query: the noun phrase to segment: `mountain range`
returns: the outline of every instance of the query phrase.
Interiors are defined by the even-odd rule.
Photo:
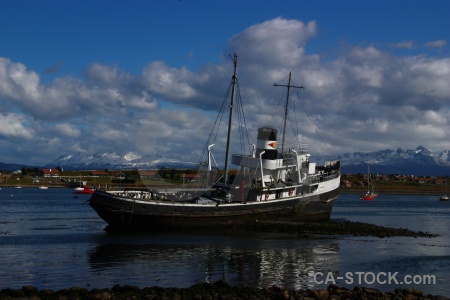
[[[131,152],[124,155],[114,152],[91,154],[83,152],[76,152],[63,155],[53,161],[48,163],[43,167],[54,168],[58,166],[66,170],[97,170],[110,169],[114,170],[147,169],[174,168],[195,168],[198,163],[188,162],[183,162],[178,160],[165,158],[157,154],[152,154],[143,156],[139,156]]]
[[[342,169],[342,173],[366,173],[369,165],[371,173],[390,174],[400,174],[420,176],[450,176],[450,159],[449,150],[444,150],[436,155],[433,152],[422,146],[418,146],[415,150],[403,150],[400,148],[393,150],[389,149],[366,153],[360,152],[346,153],[333,158],[341,161]]]
[[[347,153],[336,156],[322,156],[314,158],[322,162],[329,160],[341,160],[342,173],[366,173],[369,165],[372,173],[393,174],[409,174],[419,176],[441,176],[450,175],[450,156],[448,150],[442,151],[436,155],[422,145],[413,150],[403,150],[400,148],[396,150],[387,149],[373,152],[359,152]],[[142,156],[138,156],[132,153],[121,155],[115,152],[96,154],[91,155],[83,152],[75,152],[77,153],[66,154],[47,164],[46,167],[54,167],[59,166],[66,169],[151,169],[167,167],[172,168],[192,168],[197,165],[193,162],[183,162],[173,159],[165,158],[157,154],[153,154]]]
[[[369,165],[371,173],[388,174],[400,174],[420,176],[450,176],[450,155],[448,149],[436,154],[422,146],[420,146],[413,150],[403,150],[400,148],[396,150],[387,149],[371,152],[359,152],[347,153],[335,156],[318,156],[312,157],[313,161],[323,162],[327,160],[341,160],[342,173],[366,173]],[[46,168],[55,168],[58,166],[66,170],[101,170],[108,169],[113,170],[136,169],[185,168],[192,168],[196,167],[197,163],[191,162],[184,162],[174,159],[165,158],[157,154],[153,154],[141,156],[131,153],[124,154],[124,155],[114,152],[91,154],[83,152],[76,152],[63,155],[45,165]],[[5,170],[15,170],[20,169],[19,164],[8,164],[0,163],[0,169]]]

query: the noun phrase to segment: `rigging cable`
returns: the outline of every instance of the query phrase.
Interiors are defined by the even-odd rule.
[[[291,110],[295,113],[293,115],[294,121],[290,121],[292,129],[294,136],[297,140],[297,143],[300,143],[299,136],[299,124],[297,116],[296,103],[295,99],[293,96],[292,103],[293,109]],[[297,96],[299,100],[299,97],[298,93],[297,91]],[[292,114],[288,115],[292,118]],[[295,124],[295,128],[294,126]]]
[[[331,151],[328,146],[325,142],[321,135],[319,133],[316,126],[313,123],[311,119],[302,102],[300,102],[301,105],[304,112],[306,116],[309,121],[310,125],[313,127],[315,132],[320,139],[324,145],[328,153],[331,153]],[[297,92],[298,94],[298,91]]]
[[[248,134],[248,130],[247,126],[244,112],[242,99],[241,97],[240,88],[238,80],[236,80],[237,93],[236,102],[237,102],[239,131],[240,137],[241,153],[245,153],[245,146],[246,148],[244,141],[246,137],[248,148],[249,146],[249,152],[251,153],[250,143],[250,139]]]
[[[248,133],[246,121],[243,106],[239,85],[237,78],[236,79],[236,91],[235,106],[237,106],[238,124],[239,136],[241,152],[245,154],[245,149],[246,147],[244,141],[246,137],[248,148],[249,146],[249,152],[251,152],[249,135]],[[226,107],[228,103],[229,96],[232,88],[232,81],[228,87],[228,88],[216,119],[206,142],[199,160],[198,166],[203,165],[204,157],[210,144],[214,144],[217,139],[223,118],[225,114]],[[216,180],[217,182],[224,175],[221,169],[221,173],[217,175]],[[217,168],[218,168],[217,162],[215,161],[214,157],[212,157]]]
[[[202,163],[205,153],[207,153],[208,146],[211,144],[214,144],[217,138],[219,129],[222,121],[225,110],[225,109],[230,92],[231,90],[232,84],[231,82],[226,93],[223,101],[218,114],[215,121],[208,138],[206,142],[201,155],[199,159],[199,165]]]

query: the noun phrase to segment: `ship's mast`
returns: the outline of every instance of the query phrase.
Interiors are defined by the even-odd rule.
[[[283,154],[284,153],[285,137],[287,121],[288,113],[289,98],[290,92],[290,88],[297,88],[304,89],[304,87],[302,86],[295,86],[290,84],[291,82],[291,71],[289,74],[288,83],[289,84],[285,85],[274,84],[275,87],[281,86],[282,87],[287,87],[287,95],[285,107],[284,124],[283,129],[282,148],[281,154],[282,153]]]
[[[237,78],[236,74],[237,64],[237,59],[238,57],[236,53],[234,53],[233,64],[234,62],[234,73],[232,77],[232,90],[230,108],[229,119],[228,130],[227,141],[226,150],[225,165],[224,184],[226,185],[228,181],[229,165],[229,158],[231,139],[232,124],[234,105]]]

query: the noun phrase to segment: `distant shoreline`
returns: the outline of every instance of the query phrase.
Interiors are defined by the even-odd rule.
[[[46,185],[48,184],[39,184],[27,185],[17,184],[13,185],[7,184],[0,184],[0,188],[6,187],[9,188],[14,188],[18,186],[19,186],[22,188],[38,188],[42,186],[48,187],[49,189],[52,188],[66,188],[70,189],[71,188],[64,185],[54,184]]]
[[[424,191],[408,189],[403,190],[378,190],[375,192],[379,194],[383,194],[414,195],[421,195],[438,196],[442,194],[437,191]],[[38,184],[40,183],[32,184],[13,184],[15,185],[7,184],[0,184],[0,188],[4,187],[13,188],[17,186],[24,188],[38,188],[42,186],[45,186],[49,188],[64,188],[71,189],[71,187],[66,186],[62,184],[54,184],[56,183],[48,184]],[[353,195],[360,195],[364,190],[350,189],[341,187],[340,194]],[[132,185],[134,187],[138,187],[140,186]],[[123,187],[129,187],[128,185]]]
[[[386,194],[403,195],[420,195],[427,196],[425,195],[432,196],[439,196],[440,194],[439,192],[431,191],[427,191],[407,190],[385,190],[383,191],[375,191],[380,195]],[[340,194],[356,195],[360,195],[364,191],[349,190],[341,189]]]

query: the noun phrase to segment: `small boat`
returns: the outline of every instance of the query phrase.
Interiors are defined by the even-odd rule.
[[[48,188],[47,186],[39,186],[38,189],[45,190],[49,189]]]
[[[73,188],[73,193],[80,194],[91,194],[94,192],[90,193],[91,189],[87,188],[86,183],[87,185],[87,181],[81,181],[81,174],[79,182],[73,181],[75,182],[66,182],[66,186],[72,186]],[[76,186],[77,185],[79,186]],[[73,187],[74,186],[76,187]]]
[[[360,197],[361,200],[373,200],[379,195],[374,192],[374,190],[373,181],[371,177],[370,171],[370,167],[368,165],[368,188],[367,192],[361,194]]]
[[[378,194],[371,192],[366,192],[366,193],[361,195],[361,200],[374,200],[378,195]]]
[[[13,188],[18,189],[22,189],[22,186],[16,186]]]
[[[93,194],[95,190],[86,186],[82,187],[78,187],[73,189],[73,193],[78,194]]]
[[[227,226],[264,221],[314,221],[329,220],[334,202],[339,195],[340,177],[340,161],[329,161],[320,165],[312,160],[306,144],[300,144],[295,139],[287,142],[285,138],[286,124],[288,119],[289,89],[302,87],[291,85],[291,73],[287,85],[273,85],[287,88],[287,92],[281,141],[277,141],[278,129],[270,126],[259,127],[255,144],[244,143],[251,146],[247,153],[234,154],[230,160],[230,147],[233,112],[237,81],[236,71],[237,57],[235,53],[234,58],[234,74],[231,81],[231,103],[221,107],[229,107],[228,133],[226,141],[224,170],[213,169],[211,165],[215,160],[212,154],[212,148],[215,144],[215,140],[208,140],[203,151],[207,159],[198,165],[206,168],[197,171],[196,187],[183,184],[171,187],[150,185],[143,189],[133,188],[126,188],[103,190],[96,190],[89,200],[90,205],[102,219],[109,223],[109,228],[147,230],[158,228],[169,228]],[[230,162],[240,168],[232,172],[229,168]],[[243,114],[243,108],[239,107],[238,113]],[[236,105],[242,105],[238,97]],[[240,115],[240,120],[246,120]]]
[[[79,181],[76,181],[76,179],[70,180],[64,180],[65,186],[72,188],[80,188],[82,189],[87,183],[87,181],[82,181],[82,177],[80,174],[79,179]]]
[[[443,192],[439,198],[440,201],[449,201],[448,190],[448,181],[446,181],[446,190],[444,194]]]

